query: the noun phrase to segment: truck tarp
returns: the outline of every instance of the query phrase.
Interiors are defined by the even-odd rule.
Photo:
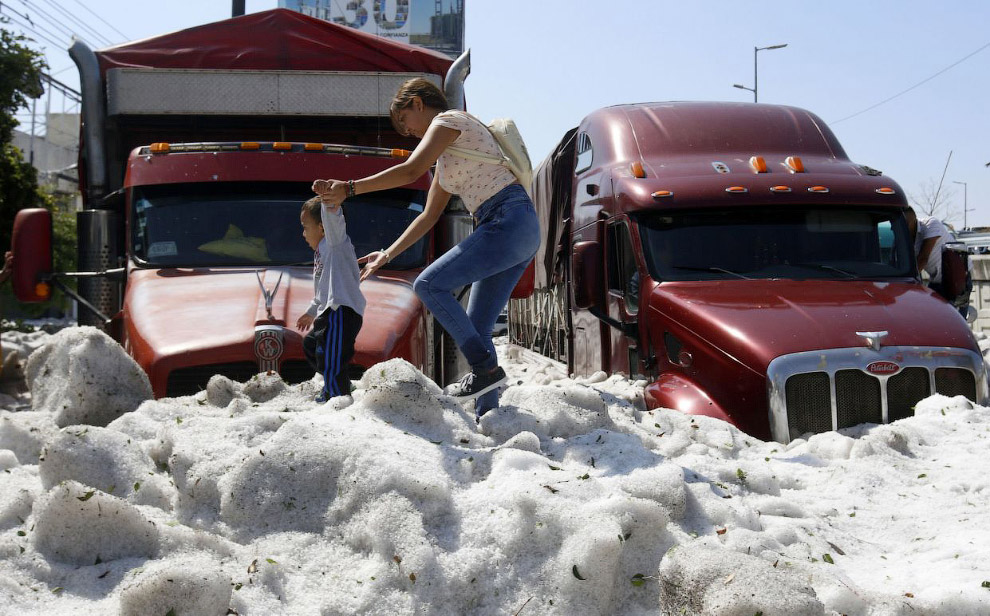
[[[562,265],[563,253],[560,246],[561,238],[566,236],[566,227],[570,220],[572,183],[573,177],[576,127],[567,132],[561,141],[534,172],[533,189],[533,199],[544,235],[536,257],[535,280],[535,288],[545,288],[555,282],[555,277],[562,274]]]
[[[103,73],[110,69],[123,67],[189,69],[282,70],[416,72],[445,76],[452,62],[447,56],[427,49],[394,42],[347,27],[316,19],[288,9],[274,9],[225,20],[95,51]]]

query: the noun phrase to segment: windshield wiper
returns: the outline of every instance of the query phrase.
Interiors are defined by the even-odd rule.
[[[835,272],[846,276],[850,278],[859,278],[857,275],[833,266],[817,263],[788,263],[788,265],[795,267],[801,267],[811,269],[815,269]]]
[[[675,269],[691,271],[696,271],[729,274],[745,280],[753,280],[753,279],[738,272],[718,267],[713,267],[709,266],[707,267],[685,266],[673,265],[672,267]]]

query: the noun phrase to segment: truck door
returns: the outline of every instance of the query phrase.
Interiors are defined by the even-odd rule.
[[[604,354],[610,365],[602,367],[612,373],[621,371],[631,376],[641,373],[638,346],[638,317],[640,288],[642,278],[633,250],[628,219],[614,219],[607,224],[605,254],[607,287],[606,292],[607,326],[603,334]]]

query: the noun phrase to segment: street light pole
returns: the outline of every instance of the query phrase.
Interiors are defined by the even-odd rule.
[[[964,231],[968,226],[967,223],[968,203],[968,186],[967,182],[953,181],[953,183],[960,184],[964,186],[964,222],[963,227]]]
[[[789,45],[785,43],[763,47],[754,47],[754,87],[752,88],[747,87],[740,84],[732,84],[736,88],[742,89],[753,92],[754,98],[754,103],[758,102],[758,51],[780,49]]]

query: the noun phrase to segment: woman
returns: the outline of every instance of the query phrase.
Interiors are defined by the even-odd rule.
[[[420,142],[407,161],[372,176],[349,180],[315,180],[313,190],[327,202],[338,204],[349,196],[398,187],[411,183],[436,163],[437,167],[424,210],[390,246],[361,258],[364,280],[427,233],[440,218],[452,193],[459,195],[478,223],[474,232],[424,270],[415,281],[414,290],[445,330],[452,336],[473,370],[447,389],[448,394],[465,400],[481,397],[476,406],[478,416],[498,405],[498,388],[506,379],[505,371],[499,367],[491,334],[497,318],[507,303],[512,290],[539,247],[539,223],[531,200],[512,172],[505,166],[462,157],[446,150],[450,146],[501,157],[499,147],[485,125],[463,111],[451,110],[442,92],[429,81],[418,77],[402,84],[389,109],[397,132],[419,138]],[[470,283],[473,287],[466,312],[451,292]]]

